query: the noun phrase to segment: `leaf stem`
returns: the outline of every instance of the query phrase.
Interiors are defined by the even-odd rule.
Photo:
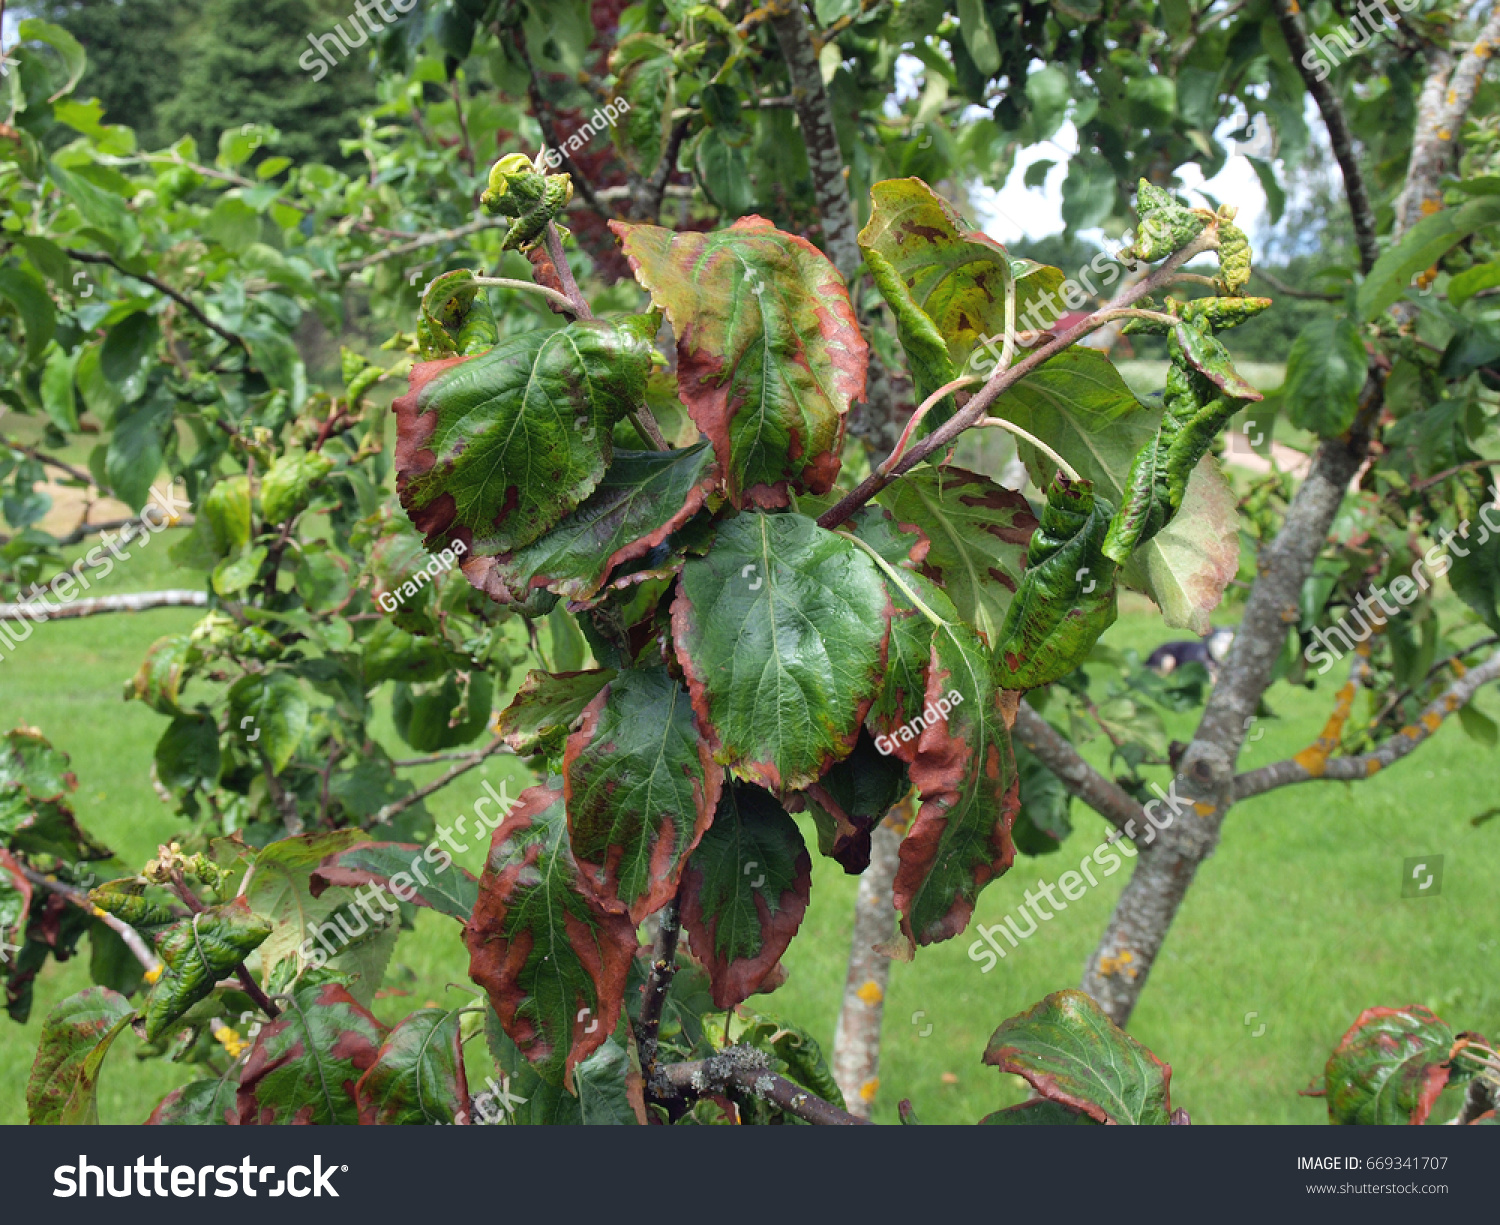
[[[977,375],[964,375],[945,384],[931,393],[913,413],[894,449],[876,471],[887,472],[899,461],[916,427],[934,406],[953,392],[979,380]]]
[[[480,286],[536,293],[544,297],[555,306],[571,314],[576,313],[575,303],[568,297],[556,290],[535,283],[513,278],[481,276],[476,274],[473,281]]]
[[[559,280],[563,287],[563,291],[570,303],[569,309],[580,319],[590,319],[594,317],[588,304],[581,292],[569,266],[555,222],[548,222],[545,232],[547,252],[555,267]]]
[[[1054,461],[1070,480],[1077,482],[1082,479],[1074,468],[1064,460],[1060,454],[1029,432],[1014,423],[998,417],[987,417],[976,423],[978,428],[998,428],[1010,433],[1035,447]]]
[[[947,626],[948,622],[935,613],[903,580],[899,571],[866,542],[849,532],[837,529],[836,534],[850,541],[867,553],[894,584],[935,627],[942,628]]]

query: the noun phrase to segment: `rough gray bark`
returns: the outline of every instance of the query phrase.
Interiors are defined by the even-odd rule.
[[[1087,804],[1121,831],[1133,820],[1139,828],[1145,824],[1144,810],[1135,799],[1097,771],[1080,756],[1075,748],[1023,699],[1018,708],[1014,732],[1017,739],[1058,777],[1070,794]]]
[[[20,621],[24,617],[36,622],[77,618],[108,613],[137,612],[160,607],[206,607],[208,595],[202,590],[172,589],[83,599],[52,605],[39,601],[0,604],[0,621]]]
[[[850,1112],[861,1119],[870,1119],[878,1080],[884,1000],[889,980],[890,958],[876,949],[894,938],[897,918],[893,900],[893,883],[899,863],[899,849],[909,812],[908,804],[903,804],[878,825],[872,836],[870,862],[860,880],[855,911],[854,928],[842,1005],[834,1039],[832,1070]]]

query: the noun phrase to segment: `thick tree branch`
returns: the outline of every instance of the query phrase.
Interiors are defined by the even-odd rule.
[[[657,1097],[697,1097],[734,1090],[756,1096],[809,1123],[831,1125],[863,1125],[868,1122],[814,1095],[787,1079],[771,1071],[766,1053],[751,1046],[733,1046],[705,1060],[672,1064],[659,1068],[657,1082],[660,1088]]]
[[[1135,828],[1145,828],[1145,816],[1141,805],[1131,796],[1095,769],[1079,755],[1074,747],[1023,699],[1018,708],[1014,731],[1018,740],[1041,761],[1061,781],[1068,792],[1088,805],[1122,832],[1131,821]]]
[[[1434,734],[1448,716],[1465,706],[1484,684],[1500,678],[1500,652],[1462,676],[1425,708],[1421,717],[1371,752],[1354,756],[1330,758],[1314,750],[1238,775],[1235,779],[1235,800],[1242,800],[1283,786],[1315,780],[1336,781],[1354,781],[1366,779],[1397,762]]]
[[[1304,61],[1311,49],[1302,26],[1296,0],[1272,0],[1282,33],[1306,88],[1313,97],[1323,118],[1334,154],[1343,175],[1346,197],[1349,203],[1362,270],[1368,274],[1378,257],[1375,216],[1359,166],[1353,138],[1339,98],[1325,75],[1322,81]]]

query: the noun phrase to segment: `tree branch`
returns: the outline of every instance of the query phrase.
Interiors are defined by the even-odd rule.
[[[1305,61],[1311,50],[1300,20],[1296,0],[1272,0],[1282,33],[1306,88],[1315,100],[1326,127],[1334,154],[1342,172],[1346,197],[1349,203],[1362,270],[1366,273],[1370,271],[1379,255],[1374,214],[1358,163],[1353,139],[1340,100],[1325,76],[1321,81]]]
[[[1500,678],[1500,653],[1496,653],[1480,665],[1468,671],[1426,707],[1421,717],[1371,752],[1348,757],[1322,758],[1312,751],[1238,775],[1234,780],[1236,801],[1289,785],[1313,780],[1354,781],[1366,779],[1397,762],[1434,734],[1448,716],[1465,706],[1484,684]]]
[[[125,268],[112,257],[107,255],[70,248],[63,248],[66,255],[79,262],[108,266],[120,274],[150,285],[179,304],[204,326],[232,345],[240,348],[250,362],[254,363],[254,355],[247,341],[241,336],[211,319],[201,308],[182,293],[163,281],[149,274],[133,272]]]
[[[145,940],[130,924],[96,906],[83,891],[47,876],[18,861],[22,874],[33,884],[64,898],[101,921],[119,936],[149,975],[159,971],[162,965]]]
[[[160,607],[207,607],[207,594],[200,590],[172,589],[167,590],[117,595],[78,600],[52,607],[41,601],[0,604],[0,621],[19,620],[24,616],[35,622],[70,619],[117,612],[138,612]]]
[[[672,1064],[659,1068],[657,1079],[661,1097],[697,1097],[734,1090],[754,1095],[809,1123],[829,1125],[866,1125],[867,1121],[838,1108],[770,1070],[769,1057],[757,1048],[737,1044],[705,1060]]]
[[[488,229],[498,228],[509,223],[503,219],[481,218],[451,229],[419,235],[407,242],[372,253],[359,259],[339,264],[338,269],[341,274],[348,275],[382,262],[398,258],[435,245],[468,237]],[[326,275],[316,268],[312,274],[316,279]]]
[[[935,452],[947,448],[958,435],[984,418],[995,399],[1036,369],[1102,325],[1098,317],[1128,307],[1170,280],[1179,267],[1217,244],[1216,228],[1209,226],[1199,237],[1170,257],[1151,274],[1123,291],[1118,297],[1030,353],[1019,362],[1003,370],[997,370],[959,412],[909,450],[892,467],[874,470],[857,488],[818,518],[817,523],[828,530],[839,525],[880,491]]]
[[[1023,699],[1019,706],[1014,730],[1018,740],[1059,779],[1070,794],[1081,800],[1119,830],[1124,831],[1128,823],[1134,822],[1133,828],[1144,829],[1146,820],[1142,806],[1131,796],[1096,770],[1078,754],[1077,749]]]
[[[486,747],[468,755],[440,776],[402,799],[385,806],[376,813],[373,824],[387,823],[400,813],[446,786],[457,778],[471,770],[496,753],[510,751],[503,740],[497,737]]]
[[[646,1084],[651,1084],[656,1072],[660,1021],[664,1005],[676,970],[676,953],[680,928],[679,900],[675,897],[660,911],[660,922],[636,1032],[642,1072]]]

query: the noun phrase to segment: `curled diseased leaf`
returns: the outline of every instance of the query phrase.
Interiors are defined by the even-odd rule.
[[[1050,487],[1039,527],[1030,544],[1024,581],[1009,610],[993,659],[995,683],[1002,689],[1027,690],[1055,681],[1080,665],[1117,615],[1115,581],[1116,565],[1101,552],[1114,508],[1096,495],[1089,481],[1072,482],[1059,475]]]
[[[420,355],[425,362],[450,357],[476,355],[493,346],[498,340],[497,325],[487,299],[481,293],[473,272],[465,268],[442,273],[432,281],[423,293],[417,331],[417,338]]]
[[[93,889],[89,895],[90,902],[105,912],[121,919],[137,930],[146,931],[176,923],[179,917],[169,905],[144,897],[145,883],[138,878],[126,878],[121,880],[108,882]]]
[[[1439,1095],[1448,1084],[1462,1079],[1461,1066],[1449,1063],[1456,1036],[1451,1028],[1424,1006],[1414,1005],[1398,1009],[1376,1007],[1364,1010],[1343,1037],[1327,1063],[1325,1074],[1330,1123],[1340,1124],[1425,1124]]]
[[[560,748],[568,733],[597,694],[616,674],[614,669],[606,669],[554,674],[534,669],[528,673],[511,704],[498,715],[494,731],[519,755]]]
[[[1122,249],[1118,256],[1123,260],[1133,258],[1154,262],[1169,256],[1195,239],[1214,218],[1213,214],[1201,209],[1192,209],[1177,203],[1169,193],[1141,179],[1138,185],[1137,213],[1139,221],[1133,246]]]
[[[501,158],[492,168],[486,191],[481,195],[480,204],[486,213],[515,218],[502,243],[502,249],[526,250],[542,241],[547,225],[563,213],[572,195],[571,178],[566,174],[542,174],[535,169],[531,160],[522,154],[514,153]]]
[[[659,227],[611,222],[637,279],[666,313],[677,336],[678,394],[695,422],[711,442],[733,505],[773,508],[788,505],[790,488],[822,494],[831,488],[839,470],[846,415],[851,405],[864,397],[868,351],[845,286],[833,264],[805,239],[781,232],[761,217],[750,215],[715,233],[675,233]]]
[[[219,979],[231,975],[239,964],[272,934],[272,924],[252,913],[244,897],[229,904],[205,910],[164,933],[158,947],[165,967],[146,1002],[143,1014],[147,1041],[155,1041],[170,1031],[170,1026],[198,1001],[212,993]]]
[[[810,895],[811,861],[797,826],[769,793],[751,785],[732,783],[725,787],[716,816],[689,860],[683,876],[682,922],[694,954],[709,971],[715,1005],[721,1009],[733,1008],[758,989],[775,968],[801,923]]]
[[[422,364],[412,370],[409,393],[395,402],[398,425],[396,461],[401,502],[431,547],[462,541],[466,548],[465,569],[476,564],[475,554],[494,554],[522,547],[549,531],[596,487],[611,458],[609,433],[615,422],[642,401],[651,352],[644,325],[636,318],[618,323],[584,319],[552,332],[531,331],[507,338],[480,356]]]
[[[1163,415],[1155,437],[1141,449],[1131,467],[1125,497],[1109,529],[1103,553],[1114,561],[1124,563],[1135,550],[1160,532],[1181,508],[1191,476],[1218,433],[1245,403],[1263,398],[1260,393],[1237,373],[1227,352],[1213,336],[1206,320],[1185,320],[1172,330],[1168,344],[1170,362],[1163,397]]]
[[[991,1037],[982,1062],[1025,1078],[1042,1098],[1082,1112],[1099,1122],[1144,1125],[1167,1125],[1170,1120],[1170,1067],[1114,1024],[1093,999],[1077,989],[1052,993],[1032,1009],[1002,1023]]]
[[[662,668],[629,670],[612,681],[584,712],[582,728],[569,738],[563,769],[570,844],[583,884],[605,908],[626,910],[636,925],[675,896],[685,861],[712,820],[725,774],[696,732],[689,693]]]
[[[357,1084],[375,1063],[385,1032],[383,1026],[340,985],[327,983],[302,986],[286,1002],[282,1015],[260,1031],[241,1074],[236,1103],[239,1125],[351,1125],[360,1122]]]
[[[629,968],[637,947],[635,928],[628,916],[603,909],[585,890],[568,844],[561,780],[523,792],[519,805],[494,833],[475,911],[465,930],[472,979],[486,990],[506,1032],[548,1083],[572,1085],[574,1068],[607,1040],[620,1016]]]
[[[773,790],[796,790],[816,780],[830,763],[849,754],[879,684],[889,624],[888,599],[874,563],[854,544],[799,515],[747,513],[724,523],[707,556],[686,562],[672,611],[673,638],[701,729],[713,747],[715,759]]]

